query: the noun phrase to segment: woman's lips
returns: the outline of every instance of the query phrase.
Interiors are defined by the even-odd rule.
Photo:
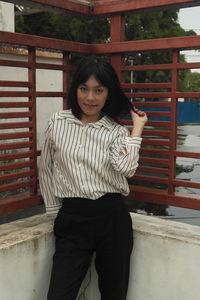
[[[93,108],[97,106],[93,104],[92,104],[84,104],[84,106],[88,108]]]

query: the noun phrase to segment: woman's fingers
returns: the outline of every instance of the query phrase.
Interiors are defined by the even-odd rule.
[[[138,116],[142,116],[141,117],[146,115],[147,114],[143,111],[139,110],[135,108],[134,110],[131,110],[131,115],[134,116],[134,113],[138,115]]]
[[[147,122],[147,116],[145,112],[137,109],[134,110],[136,111],[131,110],[131,115],[133,122],[137,120],[135,119],[138,119],[138,122],[140,120],[145,123]]]

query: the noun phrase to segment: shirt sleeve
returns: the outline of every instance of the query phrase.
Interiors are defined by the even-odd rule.
[[[45,140],[43,148],[41,154],[39,165],[39,180],[41,193],[45,204],[46,209],[46,213],[49,215],[57,214],[58,211],[61,206],[62,201],[63,200],[55,196],[53,186],[53,170],[54,152],[55,154],[53,143],[51,137],[52,128],[53,124],[53,120],[51,119],[48,124],[48,126],[45,133]]]
[[[126,177],[132,177],[135,173],[136,170],[138,166],[139,155],[139,151],[141,146],[142,137],[130,137],[130,134],[128,129],[124,127],[119,128],[119,133],[110,148],[110,160],[113,167],[116,171],[120,173]]]

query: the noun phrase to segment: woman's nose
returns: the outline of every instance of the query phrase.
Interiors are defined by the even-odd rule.
[[[94,98],[94,94],[92,90],[89,91],[87,96],[88,100],[93,100]]]

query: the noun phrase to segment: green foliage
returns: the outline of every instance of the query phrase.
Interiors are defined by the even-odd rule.
[[[180,73],[180,91],[187,92],[200,92],[200,73],[196,72],[192,72],[189,70],[182,70]],[[200,100],[199,98],[188,98],[184,100],[188,101],[199,102]]]
[[[191,35],[195,35],[195,31],[186,31],[182,28],[178,22],[178,10],[161,10],[163,11],[152,12],[136,15],[128,15],[126,18],[126,40],[139,40],[154,39],[171,37]],[[171,63],[171,51],[146,51],[142,53],[132,53],[126,57],[127,64],[133,63],[132,64],[137,64],[145,65],[148,64],[160,64]],[[166,72],[159,71],[159,75],[157,71],[152,71],[151,73],[140,75],[138,71],[136,82],[163,82],[171,80],[169,76]]]
[[[36,14],[20,16],[16,16],[16,31],[21,33],[25,33],[33,35],[38,35],[53,38],[61,39],[86,43],[97,43],[104,42],[108,39],[109,33],[109,26],[107,18],[84,19],[70,15],[51,14],[47,12],[42,12]]]
[[[196,72],[192,72],[191,72],[189,77],[188,75],[189,87],[188,85],[189,91],[196,92],[200,92],[200,73]]]
[[[22,15],[16,16],[16,32],[25,33],[33,35],[38,35],[53,38],[86,43],[104,43],[110,41],[110,21],[108,17],[82,18],[79,16],[55,14],[46,12],[41,12],[28,15]],[[180,36],[196,35],[194,31],[185,31],[178,22],[178,10],[159,10],[161,11],[148,12],[140,14],[133,14],[125,16],[125,32],[126,40],[138,40],[155,39]],[[126,53],[124,57],[125,61],[125,64],[139,65],[162,64],[171,63],[172,58],[172,54],[170,50],[164,51],[150,51]],[[171,81],[171,73],[167,70],[150,70],[145,72],[132,72],[132,82],[167,82]],[[199,74],[194,75],[190,70],[183,70],[180,74],[180,90],[185,91],[199,91]],[[130,83],[130,72],[125,73],[125,81]],[[181,62],[185,61],[184,55],[181,55]],[[74,59],[77,60],[78,56]]]
[[[162,11],[151,12],[140,14],[127,15],[126,20],[126,36],[127,40],[141,40],[159,38],[191,35],[195,35],[195,31],[186,31],[182,28],[178,22],[178,10],[160,10]]]
[[[46,12],[41,12],[28,15],[16,15],[16,32],[31,34],[73,41],[91,43],[102,43],[108,41],[110,36],[109,25],[109,21],[108,17],[82,18],[79,16],[55,14]],[[179,26],[178,19],[178,10],[160,10],[162,11],[151,12],[140,14],[134,14],[126,16],[125,22],[126,32],[126,40],[138,40],[158,38],[179,36],[192,35],[196,34],[192,31],[186,31]]]
[[[181,90],[187,92],[200,92],[200,73],[196,72],[193,72],[189,71],[189,73],[188,71],[184,77],[184,80],[182,81]]]
[[[178,10],[160,10],[162,11],[151,12],[140,14],[127,15],[126,20],[126,40],[137,40],[156,39],[163,38],[180,36],[195,35],[195,31],[186,31],[182,28],[178,22]],[[145,51],[141,53],[137,52],[130,53],[125,56],[126,64],[138,65],[164,64],[171,63],[172,58],[172,54],[170,50],[164,51]],[[171,81],[171,73],[166,70],[150,70],[152,71],[140,72],[132,72],[132,82],[142,83],[155,82],[167,82]],[[130,82],[130,72],[125,77],[127,82]],[[181,57],[181,61],[185,61],[183,54]]]

